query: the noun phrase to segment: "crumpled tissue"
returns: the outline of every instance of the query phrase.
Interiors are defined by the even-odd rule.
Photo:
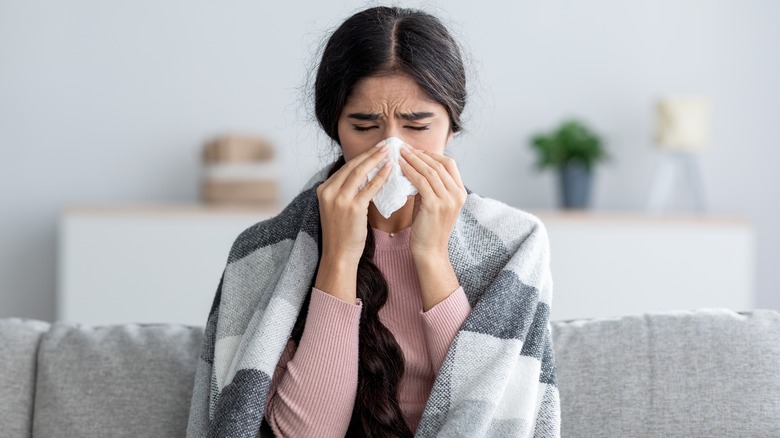
[[[417,189],[403,173],[399,164],[400,150],[403,144],[402,140],[396,137],[389,137],[385,141],[389,148],[388,155],[377,166],[368,173],[367,178],[360,186],[361,191],[367,183],[373,179],[385,163],[389,160],[393,162],[390,174],[383,185],[372,199],[377,209],[385,218],[389,218],[391,214],[406,204],[408,196],[413,196],[418,193]]]

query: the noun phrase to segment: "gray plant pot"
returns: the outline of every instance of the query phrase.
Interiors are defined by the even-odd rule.
[[[589,207],[589,202],[591,189],[592,173],[585,165],[578,161],[571,161],[559,170],[562,207],[566,209],[585,209]]]

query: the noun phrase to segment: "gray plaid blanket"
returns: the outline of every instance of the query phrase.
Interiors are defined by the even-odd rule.
[[[535,215],[478,195],[467,188],[468,196],[449,240],[449,259],[473,309],[457,333],[435,381],[414,437],[557,437],[560,433],[560,404],[549,319],[553,284],[550,269],[549,242],[545,226]],[[314,175],[290,204],[278,215],[247,228],[234,241],[206,322],[204,338],[196,371],[187,433],[188,437],[242,437],[273,436],[262,417],[273,374],[316,273],[320,227],[316,186],[326,179],[328,165]]]

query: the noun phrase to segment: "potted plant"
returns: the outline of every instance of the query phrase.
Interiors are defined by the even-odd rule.
[[[563,208],[587,208],[589,201],[593,169],[597,162],[611,158],[607,153],[600,137],[580,121],[571,119],[563,122],[558,129],[550,133],[542,133],[531,136],[531,147],[538,151],[539,159],[535,166],[538,171],[551,167],[558,169]]]

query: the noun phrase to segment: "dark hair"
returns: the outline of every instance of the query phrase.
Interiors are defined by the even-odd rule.
[[[460,116],[466,104],[466,77],[459,47],[442,23],[435,17],[424,12],[412,9],[384,7],[375,7],[357,13],[346,20],[331,36],[326,46],[318,69],[314,86],[315,96],[315,113],[318,121],[328,136],[340,144],[338,133],[338,118],[356,83],[366,77],[403,73],[409,75],[430,98],[444,106],[450,118],[452,132],[461,131]]]
[[[315,80],[315,113],[318,121],[329,137],[339,144],[338,123],[341,112],[358,81],[366,77],[401,73],[409,75],[431,99],[443,105],[448,113],[453,133],[461,130],[460,118],[466,102],[466,77],[458,45],[442,23],[435,17],[419,10],[391,7],[374,7],[354,14],[336,29],[326,44]],[[347,437],[412,437],[413,433],[405,422],[398,399],[398,386],[404,371],[403,353],[391,332],[380,321],[378,313],[387,300],[388,288],[386,279],[373,261],[375,246],[373,232],[369,224],[365,247],[358,265],[357,280],[357,295],[363,302],[359,334],[359,366],[357,394]],[[302,336],[310,300],[307,296],[293,330],[293,338],[297,344]],[[346,163],[342,154],[329,170],[328,178]],[[320,239],[319,248],[321,258],[322,244]]]

